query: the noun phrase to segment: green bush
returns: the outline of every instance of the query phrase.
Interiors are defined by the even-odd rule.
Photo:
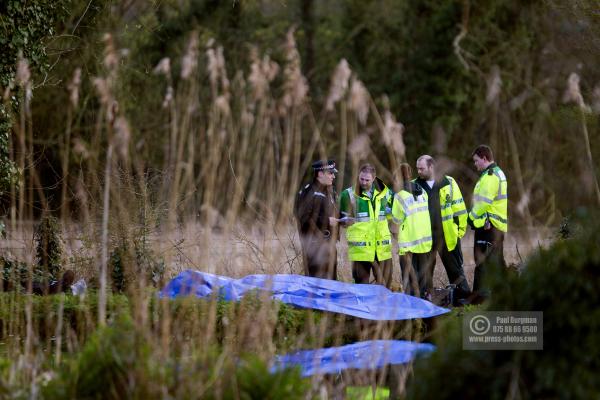
[[[36,227],[34,233],[34,238],[36,242],[36,264],[31,267],[31,278],[28,264],[14,259],[10,257],[0,256],[0,267],[3,290],[15,290],[20,291],[26,288],[27,282],[31,279],[33,283],[40,285],[46,286],[52,281],[60,280],[63,260],[63,247],[59,223],[55,217],[49,216],[45,216]]]
[[[44,281],[47,282],[60,279],[62,269],[63,257],[63,245],[61,235],[60,225],[58,219],[52,216],[47,215],[42,218],[40,222],[36,227],[34,234],[36,245],[37,271],[39,275],[45,277]]]
[[[31,301],[31,314],[34,336],[41,342],[52,340],[56,334],[60,306],[62,302],[62,326],[64,330],[77,339],[78,343],[84,343],[93,332],[96,327],[98,299],[95,292],[89,292],[83,300],[76,296],[66,295],[30,296],[24,295],[17,292],[5,292],[0,294],[0,342],[10,342],[13,337],[26,337],[26,313],[27,303]],[[108,317],[116,320],[122,315],[131,315],[131,308],[129,299],[122,295],[112,295],[107,298]]]
[[[2,273],[2,290],[23,290],[22,282],[27,282],[29,275],[28,267],[26,263],[4,256],[0,256],[0,266]]]
[[[135,240],[123,240],[119,245],[115,247],[111,253],[109,263],[113,285],[113,289],[118,292],[125,292],[143,274],[146,283],[151,285],[157,287],[162,283],[163,277],[166,270],[166,265],[163,259],[159,257],[141,240],[133,239]]]
[[[440,328],[437,338],[438,351],[429,358],[417,363],[413,380],[409,387],[409,399],[436,399],[478,398],[501,399],[509,397],[509,393],[517,393],[510,398],[530,399],[547,398],[597,398],[600,388],[597,372],[600,368],[600,291],[600,249],[597,238],[600,233],[600,227],[589,226],[583,229],[573,229],[580,233],[567,240],[558,241],[547,250],[542,250],[528,261],[521,275],[510,274],[497,270],[491,276],[492,298],[487,308],[491,311],[543,311],[544,351],[462,351],[461,318],[451,318]],[[590,222],[595,220],[591,214],[585,218]]]
[[[143,385],[131,386],[132,380],[138,370],[143,369],[148,359],[149,348],[147,344],[137,340],[133,324],[127,316],[121,316],[114,325],[100,328],[95,333],[87,342],[85,346],[79,354],[71,360],[60,370],[59,377],[51,382],[45,389],[44,398],[53,399],[63,399],[67,398],[80,399],[111,399],[132,398],[135,393],[143,390]]]
[[[251,356],[247,356],[239,365],[234,366],[235,370],[233,374],[238,385],[236,387],[228,385],[223,397],[225,399],[254,399],[258,400],[265,399],[304,399],[310,387],[310,383],[306,380],[301,378],[299,369],[288,369],[277,373],[271,374],[265,362]],[[214,398],[212,395],[207,398]]]
[[[87,342],[82,351],[63,365],[56,378],[43,388],[43,399],[92,399],[153,398],[164,397],[166,389],[170,396],[179,398],[228,399],[303,399],[309,387],[308,383],[300,377],[299,371],[294,369],[271,374],[266,363],[252,356],[235,357],[227,354],[223,357],[223,350],[208,349],[202,354],[188,354],[181,358],[175,354],[166,354],[161,362],[155,359],[158,355],[153,350],[145,335],[137,331],[129,316],[120,316],[113,325],[99,328]]]

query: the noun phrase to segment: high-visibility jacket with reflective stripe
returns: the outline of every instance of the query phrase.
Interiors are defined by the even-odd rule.
[[[395,194],[392,210],[392,215],[394,222],[400,225],[398,235],[399,252],[401,255],[408,252],[417,253],[426,253],[432,250],[432,233],[428,207],[428,197],[425,191],[420,195],[415,198],[413,194],[403,190]]]
[[[442,187],[439,191],[442,224],[447,250],[452,251],[456,246],[458,239],[463,237],[466,231],[467,223],[467,211],[462,194],[455,180],[449,176],[446,177],[450,184]]]
[[[507,179],[503,171],[494,163],[489,166],[482,173],[474,189],[473,198],[473,206],[469,214],[469,218],[473,221],[473,225],[477,228],[483,227],[487,219],[492,225],[502,232],[507,232],[507,185],[508,187]]]
[[[388,216],[390,212],[393,194],[382,181],[378,180],[377,185],[373,185],[373,200],[364,192],[358,197],[352,187],[345,189],[340,196],[340,210],[343,216],[354,218],[354,223],[346,228],[346,237],[348,245],[348,253],[350,261],[366,261],[373,262],[376,256],[379,261],[390,259],[392,255],[391,235],[388,224]]]

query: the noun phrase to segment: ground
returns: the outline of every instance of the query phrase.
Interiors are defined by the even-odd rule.
[[[241,277],[249,274],[302,273],[298,236],[293,225],[275,230],[256,225],[250,228],[238,227],[228,232],[221,230],[206,230],[201,224],[193,222],[185,224],[168,233],[157,231],[151,232],[148,237],[148,243],[156,255],[166,260],[168,278],[185,269],[194,269],[234,277]],[[79,278],[93,279],[98,264],[100,249],[97,241],[88,239],[95,230],[88,225],[85,232],[81,226],[72,224],[68,226],[63,235],[67,268],[74,269]],[[547,229],[523,229],[511,230],[506,237],[504,252],[507,263],[518,264],[539,247],[547,247],[553,240],[552,232]],[[27,262],[33,262],[34,253],[31,227],[24,227],[23,234],[10,236],[0,242],[0,252]],[[472,286],[474,269],[472,232],[470,230],[461,242],[464,259],[464,268],[470,286]],[[347,259],[345,240],[343,236],[338,243],[338,274],[341,281],[352,282],[350,265]],[[438,257],[434,275],[434,287],[445,287],[448,281],[442,264]],[[399,287],[400,272],[398,258],[394,257],[394,286]]]

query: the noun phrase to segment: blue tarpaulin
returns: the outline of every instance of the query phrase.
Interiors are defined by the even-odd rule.
[[[317,374],[336,374],[347,369],[378,369],[388,365],[405,364],[414,359],[417,355],[430,353],[435,350],[435,346],[431,344],[396,340],[371,340],[338,347],[324,348],[313,350],[304,350],[276,357],[272,368],[273,372],[287,368],[299,366],[303,376],[309,376]]]
[[[198,271],[187,270],[181,273],[170,281],[159,294],[162,297],[174,298],[182,296],[208,297],[215,294],[226,300],[235,301],[239,300],[249,291],[266,291],[276,300],[299,307],[339,313],[372,320],[399,320],[434,317],[450,311],[422,299],[404,294],[393,292],[381,285],[369,284],[356,284],[290,274],[264,275],[250,275],[240,279],[231,278]]]

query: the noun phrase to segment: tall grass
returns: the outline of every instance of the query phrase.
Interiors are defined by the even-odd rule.
[[[82,298],[62,295],[39,299],[31,295],[31,281],[23,291],[2,293],[1,344],[4,367],[0,371],[0,381],[6,390],[36,397],[77,397],[100,393],[101,397],[175,396],[226,397],[229,390],[245,390],[243,378],[226,374],[250,353],[264,366],[275,354],[296,349],[337,345],[356,340],[397,337],[418,339],[422,332],[419,324],[360,323],[338,316],[291,309],[261,296],[235,304],[187,299],[176,301],[156,298],[156,288],[182,268],[194,268],[236,276],[246,273],[299,273],[301,260],[291,214],[293,198],[313,158],[335,157],[340,167],[339,185],[348,173],[355,174],[358,161],[374,156],[368,142],[389,144],[392,160],[404,160],[402,133],[387,110],[381,114],[361,82],[344,61],[333,75],[329,107],[315,114],[292,30],[285,39],[285,62],[283,66],[252,49],[249,68],[229,76],[223,47],[213,41],[202,43],[194,31],[180,63],[164,58],[154,69],[165,87],[164,98],[155,100],[162,111],[162,143],[147,143],[143,146],[163,146],[163,170],[152,169],[130,139],[142,139],[120,106],[119,78],[126,59],[111,35],[105,35],[104,74],[89,78],[93,85],[88,85],[78,68],[68,86],[65,133],[58,143],[63,180],[59,187],[61,219],[69,251],[62,264],[87,279],[92,291]],[[12,189],[10,237],[26,237],[28,222],[33,220],[35,204],[45,213],[51,213],[36,173],[31,122],[31,79],[24,59],[20,61],[17,92],[22,99],[12,142],[12,155],[23,175]],[[90,86],[95,91],[81,95],[97,97],[93,136],[83,137],[73,114],[78,111],[80,93]],[[114,292],[112,251],[120,242],[129,255],[119,258],[128,275],[126,298]],[[169,264],[167,273],[160,282],[151,282],[142,254],[148,254]],[[314,394],[334,390],[339,383],[315,377],[307,390]],[[362,381],[381,383],[382,375],[368,373]],[[24,255],[33,247],[33,242],[22,245]],[[340,134],[340,148],[331,147]],[[375,129],[366,130],[372,119]],[[393,175],[386,167],[381,174]],[[33,255],[26,260],[33,267]],[[179,72],[170,66],[181,65]]]
[[[14,292],[0,294],[0,353],[0,390],[30,397],[107,397],[223,397],[240,398],[248,377],[237,374],[249,352],[257,358],[258,371],[277,353],[302,348],[319,347],[375,338],[403,338],[421,341],[425,332],[421,322],[387,323],[360,322],[333,315],[294,310],[263,297],[251,297],[238,304],[186,299],[174,301],[156,298],[156,288],[182,269],[191,268],[234,276],[255,273],[301,273],[301,258],[291,213],[294,196],[314,158],[336,157],[339,171],[337,190],[356,179],[358,165],[367,160],[377,165],[378,175],[397,187],[395,169],[405,160],[404,126],[394,117],[385,99],[374,99],[344,59],[333,73],[325,107],[317,110],[317,102],[310,99],[292,29],[285,38],[285,63],[281,65],[252,48],[248,70],[231,73],[226,66],[225,50],[212,40],[202,43],[197,32],[191,32],[186,50],[179,62],[165,58],[153,69],[164,89],[164,98],[153,100],[162,123],[158,128],[162,142],[144,142],[143,133],[130,123],[120,104],[127,100],[118,89],[121,69],[128,62],[112,36],[106,35],[102,76],[82,77],[78,67],[69,85],[65,134],[58,143],[63,179],[60,185],[60,214],[70,251],[63,264],[88,280],[92,292],[81,298],[66,295],[38,298],[31,295],[31,280],[22,293]],[[31,79],[24,60],[20,60],[16,91],[22,102],[11,143],[12,156],[21,174],[18,185],[11,187],[11,238],[26,238],[38,204],[42,214],[52,213],[36,171],[31,113]],[[355,371],[335,380],[314,377],[306,390],[312,397],[353,382],[377,385],[385,384],[385,373]],[[97,98],[93,134],[86,138],[73,116],[83,95]],[[115,292],[110,254],[122,242],[129,257],[120,257],[129,279],[125,296]],[[165,261],[169,269],[161,281],[150,280],[148,256]],[[161,170],[143,158],[145,146],[163,149]],[[410,367],[395,372],[399,379],[396,390],[402,392]],[[21,246],[26,254],[34,247],[31,240]],[[24,262],[35,264],[32,254]],[[347,268],[341,277],[350,280]]]

